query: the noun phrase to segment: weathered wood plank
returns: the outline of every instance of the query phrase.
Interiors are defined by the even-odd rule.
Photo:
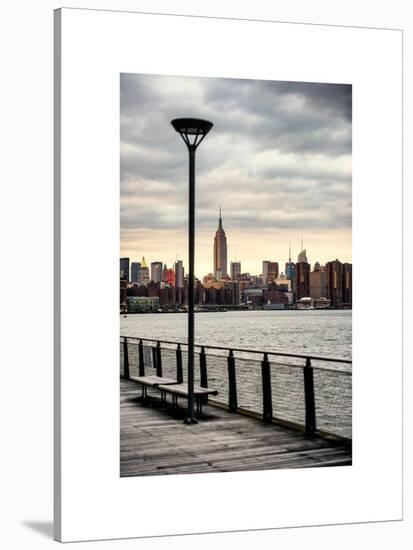
[[[172,409],[171,405],[160,404],[159,393],[148,391],[149,399],[143,401],[139,398],[136,383],[126,380],[121,380],[120,418],[120,473],[121,477],[136,476],[274,469],[351,465],[351,446],[339,440],[316,437],[309,439],[302,433],[219,408],[206,404],[203,419],[197,425],[189,426],[182,424],[185,413],[184,409]]]

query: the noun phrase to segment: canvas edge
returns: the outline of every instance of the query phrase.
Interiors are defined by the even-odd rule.
[[[53,500],[53,538],[57,541],[61,541],[62,534],[61,523],[61,52],[62,48],[61,39],[61,9],[56,9],[53,14],[53,30],[54,34],[53,65],[54,72],[53,77],[53,128],[54,132],[53,171],[54,182],[53,187],[53,284],[53,297],[54,301],[53,310],[53,360],[54,364],[53,373],[54,377],[53,384],[54,392],[53,407],[54,411],[53,426],[54,443]]]

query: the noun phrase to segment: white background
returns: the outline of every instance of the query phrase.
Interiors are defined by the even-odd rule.
[[[29,5],[16,11],[3,12],[1,35],[5,42],[1,50],[4,57],[0,127],[4,136],[1,187],[8,195],[2,199],[2,236],[4,266],[1,273],[3,298],[4,326],[2,333],[2,396],[1,400],[2,438],[2,496],[1,535],[7,548],[22,547],[41,548],[53,543],[44,533],[50,533],[52,481],[52,292],[52,16],[51,9],[59,5],[45,2],[35,8]],[[322,548],[331,546],[333,540],[336,548],[346,548],[364,537],[377,548],[407,548],[407,531],[411,525],[409,500],[406,501],[405,523],[284,530],[250,533],[203,536],[99,543],[114,547],[131,544],[143,548],[163,548],[165,544],[186,547],[195,543],[201,548],[216,544],[235,544],[246,547],[252,544]],[[151,10],[231,16],[372,26],[403,27],[407,30],[408,19],[402,4],[393,2],[382,7],[364,2],[364,9],[346,2],[345,11],[341,13],[329,3],[311,2],[309,6],[297,3],[277,9],[255,1],[254,7],[238,2],[236,7],[229,1],[219,8],[211,1],[203,10],[200,2],[195,12],[188,2],[151,2],[117,2],[116,8]],[[405,35],[406,97],[411,96],[411,83],[409,79],[410,31]],[[385,266],[389,271],[401,268],[385,262],[392,255],[384,250]],[[406,464],[409,460],[411,442],[406,428]],[[115,7],[113,3],[91,2],[88,7]],[[411,378],[406,367],[405,376],[407,394]],[[409,477],[406,471],[406,497],[409,498]],[[405,182],[409,181],[410,167],[406,167]],[[410,197],[406,186],[406,206]],[[23,299],[27,311],[22,312]],[[385,449],[386,439],[380,442]],[[409,114],[409,104],[404,113]]]

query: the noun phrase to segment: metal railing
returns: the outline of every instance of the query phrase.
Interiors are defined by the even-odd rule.
[[[352,385],[351,360],[347,359],[273,351],[195,344],[195,384],[219,390],[218,396],[207,398],[210,404],[227,408],[231,411],[243,413],[262,418],[266,422],[274,422],[304,431],[308,437],[317,433],[333,435],[348,439],[352,438]],[[121,376],[126,377],[151,374],[176,378],[179,383],[186,382],[187,344],[181,342],[121,336]]]

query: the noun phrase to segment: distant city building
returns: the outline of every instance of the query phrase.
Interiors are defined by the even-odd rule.
[[[245,303],[257,306],[262,306],[263,304],[263,289],[261,288],[247,288],[242,291],[243,300]]]
[[[314,263],[314,269],[310,273],[310,296],[313,300],[317,300],[322,297],[326,298],[326,276],[325,269],[320,266],[319,262]]]
[[[263,261],[263,284],[266,285],[271,282],[278,278],[279,272],[279,267],[278,262],[267,261]]]
[[[348,263],[343,263],[343,286],[342,305],[348,307],[352,308],[352,264]]]
[[[295,263],[292,262],[291,257],[291,245],[289,245],[289,259],[287,263],[286,261],[285,268],[285,275],[287,279],[291,281],[291,290],[294,294],[295,290]]]
[[[131,265],[131,281],[132,283],[136,283],[139,282],[139,274],[140,266],[141,266],[140,262],[132,262]]]
[[[232,280],[234,281],[230,281],[226,282],[225,287],[229,292],[227,293],[228,305],[239,305],[240,303],[240,285],[238,280]]]
[[[306,249],[302,249],[298,256],[297,263],[308,263],[306,252]]]
[[[309,297],[310,293],[310,271],[311,267],[309,263],[303,261],[295,263],[295,296],[297,301],[304,297]]]
[[[341,308],[342,304],[343,296],[343,264],[337,259],[326,263],[326,297],[331,301],[331,307],[336,308]]]
[[[158,296],[152,297],[142,297],[144,296],[136,297],[132,296],[127,298],[128,306],[128,312],[154,312],[158,310],[160,306],[160,300]]]
[[[141,261],[140,263],[140,267],[138,275],[138,282],[141,283],[147,284],[150,280],[149,273],[149,269],[146,263],[145,257],[143,256]]]
[[[128,284],[126,280],[121,278],[120,281],[120,312],[123,313],[127,312],[128,307],[127,300],[127,288]]]
[[[178,260],[175,264],[175,287],[178,288],[183,288],[184,286],[184,269],[182,260]]]
[[[127,257],[122,257],[124,258],[120,258],[120,278],[123,279],[127,280],[129,283],[130,279],[130,259]]]
[[[263,303],[268,305],[271,304],[281,304],[288,305],[289,301],[285,293],[281,291],[280,287],[274,283],[269,283],[268,288],[263,290]]]
[[[158,261],[154,261],[156,262],[151,262],[151,280],[155,283],[160,283],[162,280],[162,273],[163,263]]]
[[[241,275],[241,262],[239,261],[231,261],[230,266],[230,278],[234,281],[238,280],[238,279]]]
[[[223,229],[222,224],[221,210],[220,208],[219,219],[219,223],[218,228],[215,235],[214,242],[214,273],[216,278],[219,279],[222,277],[227,276],[227,242],[225,232]]]
[[[164,279],[165,283],[172,287],[175,287],[175,270],[172,268],[167,268],[165,272]]]
[[[285,273],[281,273],[278,278],[277,278],[273,281],[282,291],[283,292],[292,292],[292,281],[286,277]]]
[[[186,294],[185,289],[185,277],[183,264],[182,260],[178,260],[175,264],[175,300],[176,304],[181,305],[185,303],[185,298]]]

